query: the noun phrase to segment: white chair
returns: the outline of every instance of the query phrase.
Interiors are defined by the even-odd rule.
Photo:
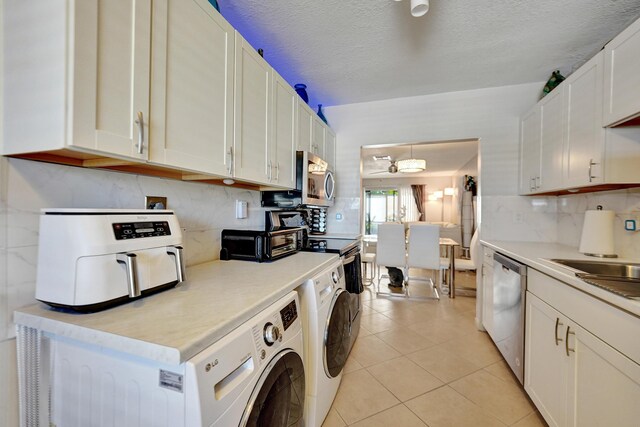
[[[425,298],[439,299],[438,287],[442,282],[444,271],[448,269],[450,260],[440,257],[440,227],[436,225],[426,224],[415,224],[410,227],[407,266],[407,271],[412,268],[426,269],[438,271],[438,285],[435,284],[432,278],[414,277],[412,276],[408,277],[408,285],[413,281],[423,281],[429,283],[433,291],[434,296]],[[409,291],[407,291],[407,296],[411,296]]]
[[[363,285],[368,286],[372,284],[375,278],[376,252],[370,252],[370,242],[364,241],[363,244],[361,261],[363,265]],[[369,278],[368,271],[370,265],[371,270],[371,274]]]
[[[389,279],[388,274],[380,274],[380,267],[396,267],[402,269],[406,280],[406,255],[405,234],[404,225],[399,223],[384,223],[378,225],[378,237],[376,251],[376,260],[378,281],[377,282],[377,294],[384,295],[399,295],[396,293],[384,291],[380,291],[380,284],[383,279]],[[403,282],[403,294],[407,292]]]
[[[462,258],[456,258],[454,262],[455,270],[458,271],[470,271],[474,270],[477,271],[482,262],[480,258],[480,250],[479,233],[477,228],[472,237],[469,250],[470,252],[470,259]],[[477,290],[474,288],[460,287],[456,287],[456,290],[469,291],[475,292]]]

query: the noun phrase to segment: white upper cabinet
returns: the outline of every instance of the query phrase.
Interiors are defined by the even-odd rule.
[[[326,124],[313,112],[312,135],[312,139],[311,144],[312,152],[321,158],[325,160],[325,132]]]
[[[331,129],[327,127],[325,133],[324,156],[324,160],[328,162],[330,167],[334,172],[336,169],[336,135]]]
[[[298,102],[298,134],[297,151],[303,151],[314,152],[312,138],[312,133],[313,119],[315,115],[308,105],[303,102]]]
[[[283,78],[274,72],[273,87],[274,108],[273,113],[273,141],[269,161],[272,167],[276,171],[271,173],[271,183],[277,186],[288,188],[295,188],[295,161],[297,134],[296,120],[298,104],[298,95]]]
[[[633,118],[640,115],[640,20],[637,20],[605,46],[605,69],[604,76],[605,80],[603,126],[612,126]]]
[[[576,187],[603,182],[603,162],[605,135],[605,131],[600,124],[602,115],[603,56],[603,53],[599,53],[563,82],[566,106],[565,147],[565,171],[564,184],[569,187]]]
[[[540,146],[541,128],[540,107],[537,105],[522,117],[521,124],[520,179],[520,194],[526,194],[533,193],[539,188],[540,182]]]
[[[538,189],[544,191],[557,189],[562,186],[563,170],[564,128],[564,86],[560,86],[546,96],[540,103],[541,129],[540,158],[540,176]]]
[[[155,0],[153,4],[153,18],[151,100],[151,148],[150,161],[196,172],[220,175],[230,175],[230,152],[233,135],[233,81],[234,59],[234,30],[206,0]]]
[[[102,153],[123,158],[144,160],[148,157],[151,26],[151,0],[111,0],[107,1],[86,0],[75,2],[4,2],[4,16],[19,16],[21,19],[5,19],[5,104],[11,107],[5,109],[3,154],[10,154],[67,149]]]
[[[272,165],[269,160],[269,154],[271,139],[271,121],[272,107],[271,103],[272,81],[272,69],[269,65],[245,39],[236,30],[235,71],[235,125],[234,130],[233,175],[240,179],[260,183],[269,183],[272,176]]]
[[[521,179],[520,194],[556,193],[577,189],[611,189],[621,186],[632,186],[640,183],[640,170],[637,166],[640,156],[640,127],[634,126],[615,128],[602,128],[604,64],[604,52],[601,51],[571,75],[543,99],[529,112],[521,118]],[[538,152],[534,141],[540,140]],[[539,175],[535,162],[539,162]]]

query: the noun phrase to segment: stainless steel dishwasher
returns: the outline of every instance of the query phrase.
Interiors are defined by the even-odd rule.
[[[499,253],[494,253],[493,287],[493,330],[490,334],[497,347],[522,385],[524,376],[524,342],[525,302],[527,267],[520,263]]]

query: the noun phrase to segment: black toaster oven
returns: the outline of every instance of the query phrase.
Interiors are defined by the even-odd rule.
[[[293,228],[276,231],[236,230],[226,229],[222,231],[220,257],[221,260],[229,260],[233,259],[254,261],[261,262],[275,260],[296,253],[302,249],[304,233],[302,228]]]

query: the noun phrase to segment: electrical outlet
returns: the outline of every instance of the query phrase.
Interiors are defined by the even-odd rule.
[[[167,198],[168,197],[158,196],[145,196],[145,209],[168,209]]]

